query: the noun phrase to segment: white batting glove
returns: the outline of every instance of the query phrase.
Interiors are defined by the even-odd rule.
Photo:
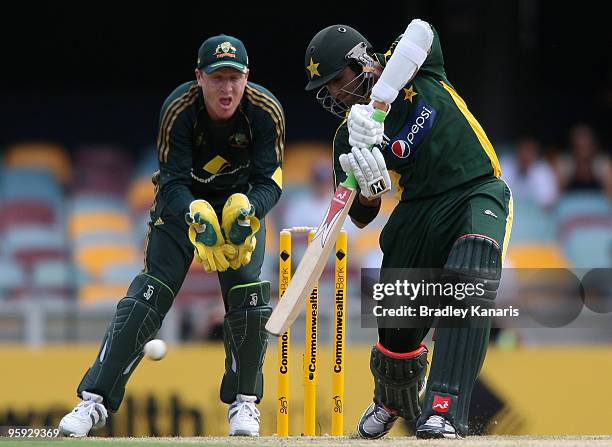
[[[353,147],[350,154],[344,154],[340,155],[339,160],[343,170],[348,174],[353,173],[359,185],[362,195],[367,198],[371,199],[379,197],[391,189],[391,180],[382,154],[376,146],[372,150],[365,148],[361,148]]]
[[[352,147],[363,148],[368,148],[374,145],[379,145],[383,142],[384,128],[384,123],[373,120],[372,116],[374,109],[372,105],[357,104],[352,106],[348,117],[349,143]]]

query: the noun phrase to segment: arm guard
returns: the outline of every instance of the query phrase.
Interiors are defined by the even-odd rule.
[[[415,18],[407,27],[402,37],[398,43],[381,76],[373,88],[371,96],[372,100],[390,104],[395,100],[400,89],[404,87],[415,75],[426,59],[432,45],[434,36],[431,26],[426,22]]]

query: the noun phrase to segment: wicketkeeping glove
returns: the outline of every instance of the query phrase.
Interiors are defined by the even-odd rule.
[[[260,221],[255,215],[255,210],[245,194],[236,193],[229,197],[224,206],[222,213],[222,230],[226,240],[229,245],[236,250],[236,256],[230,260],[230,265],[232,269],[237,269],[251,261],[251,257],[257,243],[255,235],[260,228]]]
[[[370,104],[357,104],[352,106],[348,118],[347,124],[349,132],[349,143],[351,147],[364,148],[368,148],[374,145],[379,145],[383,142],[384,128],[383,122],[375,121],[372,117],[375,108]]]
[[[353,173],[357,181],[363,196],[369,199],[378,198],[391,189],[391,181],[383,155],[377,147],[371,149],[353,147],[351,153],[340,155],[339,160],[343,170],[347,173]]]
[[[225,242],[221,230],[216,213],[210,204],[204,200],[195,200],[190,204],[189,211],[185,216],[186,221],[189,226],[188,232],[189,238],[194,247],[194,255],[197,261],[202,264],[206,272],[219,271],[226,271],[230,266],[230,260],[236,257],[237,253],[235,248]]]

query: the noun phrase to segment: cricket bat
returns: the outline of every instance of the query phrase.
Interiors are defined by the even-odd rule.
[[[319,226],[311,242],[308,246],[288,286],[271,315],[265,327],[268,332],[280,337],[292,324],[304,308],[308,296],[321,275],[332,250],[335,246],[335,242],[342,227],[357,193],[357,182],[353,174],[349,173],[346,180],[338,186],[333,197],[323,220]],[[372,118],[378,121],[382,122],[387,114],[383,110],[375,109]]]

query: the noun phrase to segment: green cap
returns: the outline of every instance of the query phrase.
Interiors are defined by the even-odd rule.
[[[370,44],[363,35],[350,26],[338,24],[326,27],[315,35],[308,46],[305,55],[305,64],[308,80],[306,87],[307,91],[320,88],[340,74],[345,67],[354,59],[353,50],[355,50],[357,45],[362,44],[362,49],[364,50],[371,48]]]
[[[208,74],[218,69],[226,67],[233,68],[245,74],[248,69],[248,56],[244,45],[239,39],[224,34],[212,37],[203,42],[198,52],[197,68],[201,69]]]

